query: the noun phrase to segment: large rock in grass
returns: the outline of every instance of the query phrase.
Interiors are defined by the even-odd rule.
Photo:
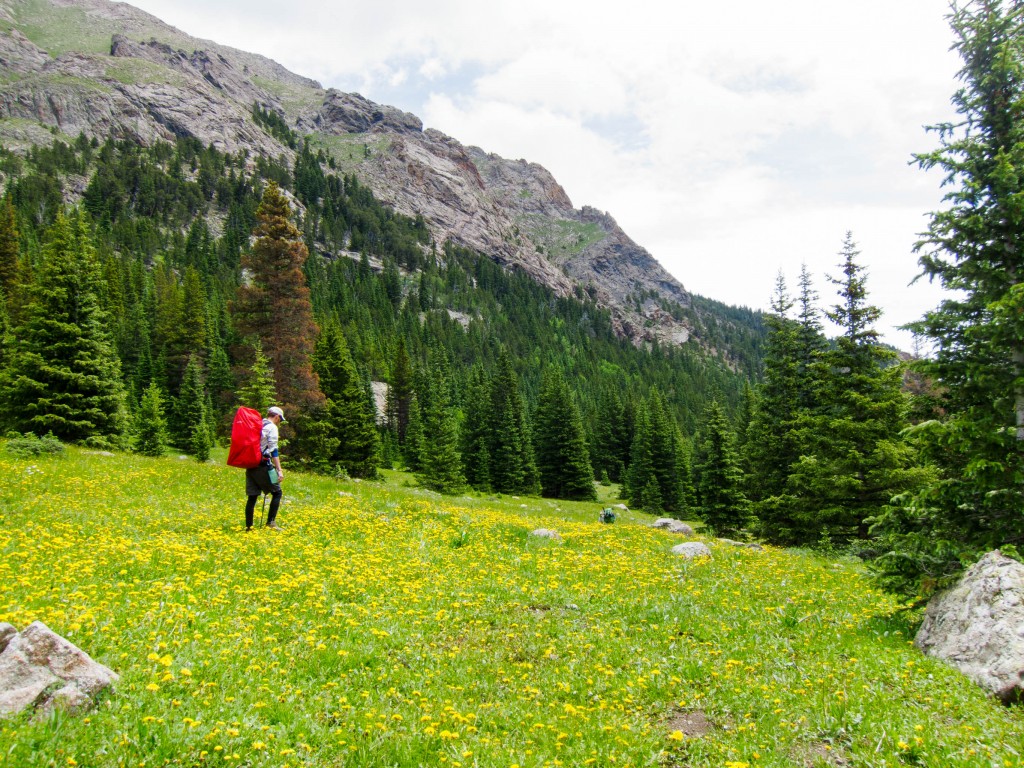
[[[679,533],[685,535],[694,535],[694,531],[691,526],[678,520],[670,518],[660,518],[651,523],[651,527],[663,529],[673,533]]]
[[[673,547],[671,551],[674,554],[683,556],[687,559],[706,558],[712,558],[712,554],[709,548],[703,542],[684,542]]]
[[[117,674],[95,661],[69,641],[51,631],[44,623],[36,621],[19,634],[10,632],[10,625],[0,626],[0,637],[7,638],[0,657],[0,717],[15,714],[29,707],[37,707],[44,713],[58,707],[74,710],[90,706],[93,697],[119,679]]]
[[[915,639],[916,646],[927,654],[945,660],[975,682],[1006,703],[1024,700],[1024,565],[995,551],[987,554],[967,571],[955,587],[934,597],[928,605],[924,622]]]

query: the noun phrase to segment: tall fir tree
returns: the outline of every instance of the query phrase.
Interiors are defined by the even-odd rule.
[[[735,438],[725,414],[717,402],[713,400],[705,410],[699,458],[697,487],[699,516],[717,535],[738,534],[750,523],[750,505],[744,493],[744,480],[734,446]]]
[[[534,444],[542,495],[546,497],[589,501],[597,498],[592,469],[581,416],[562,373],[558,368],[550,365],[544,374],[533,424]]]
[[[939,472],[937,479],[903,498],[903,505],[879,516],[873,529],[887,552],[876,564],[885,584],[904,593],[928,594],[953,582],[963,568],[989,549],[1024,545],[1024,346],[1024,15],[1017,0],[954,3],[950,20],[962,66],[953,100],[957,121],[934,126],[939,148],[916,157],[920,168],[942,170],[947,191],[943,208],[933,213],[926,233],[917,245],[924,274],[950,291],[939,307],[912,326],[916,334],[935,343],[931,354],[918,364],[919,372],[930,378],[939,394],[937,417],[916,428],[917,443]]]
[[[831,280],[837,287],[838,302],[826,316],[843,331],[831,349],[822,354],[817,373],[816,407],[799,418],[793,433],[803,453],[790,467],[786,485],[792,501],[788,508],[796,543],[810,544],[826,536],[844,543],[868,538],[868,519],[886,506],[893,496],[912,487],[920,475],[913,467],[913,453],[900,434],[906,426],[907,399],[901,389],[902,371],[893,352],[879,343],[875,324],[882,312],[869,302],[864,267],[858,263],[859,253],[850,233],[846,234],[840,255],[842,275]]]
[[[482,366],[478,365],[471,370],[466,390],[464,419],[460,431],[462,443],[461,451],[464,463],[465,477],[470,486],[479,491],[487,492],[491,490],[491,463],[490,448],[492,441],[490,413],[491,407],[491,395],[488,380]]]
[[[99,266],[88,225],[81,211],[68,218],[60,213],[47,233],[47,239],[23,321],[14,329],[7,362],[0,385],[11,426],[19,430],[53,434],[61,440],[119,444],[126,427],[125,395],[121,382],[120,365],[107,331],[108,320],[99,300],[100,277]]]
[[[408,355],[404,336],[400,336],[391,369],[386,407],[387,426],[397,437],[399,445],[404,444],[409,421],[409,409],[413,394],[413,373],[411,363]]]
[[[515,373],[509,352],[503,349],[499,356],[498,365],[491,382],[491,427],[492,443],[490,448],[491,462],[491,483],[494,490],[500,493],[534,493],[538,488],[537,473],[525,403],[520,390],[518,378]]]
[[[275,377],[270,360],[263,352],[261,343],[257,340],[253,347],[253,355],[254,361],[247,373],[247,383],[236,393],[240,404],[254,409],[265,415],[269,407],[277,403],[278,399],[276,391]]]
[[[357,372],[341,330],[336,321],[328,321],[324,326],[315,348],[313,364],[326,398],[326,413],[330,426],[328,433],[337,446],[326,458],[330,465],[342,467],[349,476],[361,478],[376,478],[380,460],[380,443],[375,421],[375,411],[367,400],[362,381]]]
[[[0,289],[5,297],[11,296],[19,277],[20,237],[15,210],[10,195],[6,195],[0,207]]]
[[[289,202],[277,184],[272,182],[266,189],[257,212],[257,223],[252,251],[243,257],[242,264],[248,279],[239,288],[231,306],[235,325],[241,335],[259,339],[275,373],[275,386],[282,405],[297,415],[297,410],[325,403],[312,366],[313,345],[318,334],[303,266],[309,256],[301,233],[291,220],[292,212]]]
[[[459,448],[458,420],[449,395],[449,385],[442,365],[432,364],[430,368],[429,393],[423,413],[423,440],[420,451],[420,467],[416,477],[426,487],[442,493],[456,493],[462,491],[466,485]]]
[[[135,452],[149,456],[162,456],[167,438],[164,410],[164,401],[159,387],[154,383],[146,388],[135,416],[134,425],[132,447]]]

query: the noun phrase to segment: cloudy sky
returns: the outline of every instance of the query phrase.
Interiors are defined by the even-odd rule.
[[[924,127],[950,118],[958,59],[950,50],[947,0],[863,0],[845,4],[808,0],[734,0],[724,3],[581,0],[465,0],[328,2],[324,0],[142,0],[132,3],[191,34],[269,56],[298,73],[419,115],[427,126],[502,156],[541,163],[561,182],[576,206],[591,205],[608,212],[690,290],[732,304],[766,308],[779,270],[793,287],[803,262],[815,276],[824,304],[836,299],[826,274],[834,274],[844,233],[851,230],[868,268],[871,299],[887,311],[879,326],[889,340],[909,348],[909,337],[893,330],[938,303],[937,289],[923,281],[908,287],[918,270],[912,246],[941,200],[940,178],[910,165],[911,155],[936,146]]]

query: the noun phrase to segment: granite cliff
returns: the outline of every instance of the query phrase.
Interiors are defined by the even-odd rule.
[[[654,339],[675,344],[687,342],[696,329],[665,307],[690,308],[690,294],[645,250],[630,239],[609,214],[587,207],[577,209],[557,181],[540,165],[492,155],[424,126],[417,116],[354,95],[326,88],[263,57],[192,37],[131,6],[104,0],[0,0],[0,143],[18,151],[36,143],[52,141],[53,135],[127,139],[146,144],[186,135],[224,151],[294,159],[294,151],[253,120],[253,104],[282,118],[294,131],[331,156],[339,168],[356,174],[378,197],[402,213],[424,217],[436,242],[452,241],[482,252],[507,267],[522,269],[561,296],[583,290],[611,310],[616,328],[637,343]]]

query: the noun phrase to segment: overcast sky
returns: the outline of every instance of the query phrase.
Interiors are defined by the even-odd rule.
[[[418,114],[427,126],[511,159],[522,158],[545,165],[565,188],[577,208],[587,204],[611,213],[632,238],[651,252],[688,290],[732,304],[766,309],[779,270],[794,288],[802,262],[815,275],[823,304],[832,304],[836,293],[824,276],[835,273],[844,232],[851,230],[868,268],[871,299],[886,310],[879,326],[889,340],[909,349],[909,337],[892,330],[938,303],[938,292],[925,281],[907,287],[919,270],[911,248],[941,199],[940,178],[910,165],[912,153],[933,149],[937,141],[923,127],[949,118],[959,60],[951,51],[947,0],[863,0],[845,4],[808,0],[734,0],[724,3],[581,0],[468,0],[327,2],[323,0],[140,0],[132,3],[188,33],[265,55],[304,76]]]

